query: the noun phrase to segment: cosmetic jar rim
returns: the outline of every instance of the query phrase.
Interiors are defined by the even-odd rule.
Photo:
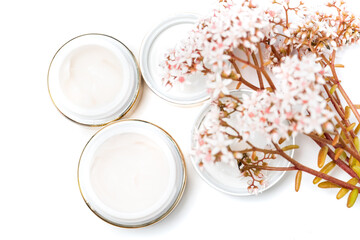
[[[157,79],[153,79],[152,75],[150,72],[149,62],[148,57],[149,59],[151,49],[157,38],[159,36],[168,29],[179,24],[186,23],[191,23],[195,24],[198,19],[199,19],[199,15],[194,13],[180,13],[169,16],[162,21],[153,27],[145,36],[142,42],[140,50],[139,63],[143,76],[143,78],[146,84],[154,94],[166,101],[177,106],[188,107],[196,106],[202,104],[210,98],[209,93],[194,100],[178,100],[174,98],[167,96],[162,92],[166,91],[165,87],[154,83]],[[161,79],[158,79],[160,83]],[[159,89],[163,87],[165,89]]]
[[[180,202],[184,192],[186,186],[187,176],[187,172],[185,160],[183,153],[180,148],[178,144],[172,136],[165,130],[159,126],[150,122],[142,120],[136,119],[121,119],[110,123],[98,130],[88,141],[82,151],[79,159],[77,171],[77,180],[80,193],[84,201],[90,210],[98,217],[104,221],[114,226],[124,228],[140,228],[148,226],[156,223],[162,220],[168,216],[175,208]],[[87,200],[84,193],[82,187],[81,189],[80,177],[79,177],[81,161],[84,152],[91,141],[99,134],[105,129],[110,126],[123,123],[124,122],[136,122],[140,124],[148,124],[153,127],[157,128],[169,141],[176,150],[179,155],[180,159],[181,169],[182,175],[177,177],[181,178],[181,185],[179,190],[174,200],[172,200],[166,209],[166,211],[159,216],[153,219],[151,219],[143,223],[139,224],[134,223],[126,224],[117,223],[113,221],[106,218],[96,211]]]
[[[47,77],[47,87],[48,93],[53,104],[58,111],[66,118],[73,122],[84,126],[93,127],[100,127],[112,122],[120,119],[130,112],[139,100],[141,94],[142,86],[142,76],[140,68],[135,56],[131,50],[122,42],[116,38],[106,34],[100,33],[85,33],[72,38],[64,43],[55,53],[51,60],[48,68]],[[122,111],[113,115],[117,115],[109,120],[98,122],[100,123],[88,123],[76,120],[64,113],[64,112],[61,108],[56,102],[51,92],[50,81],[50,72],[57,55],[58,55],[60,51],[70,43],[74,42],[73,41],[86,36],[92,36],[109,38],[122,46],[128,52],[135,67],[136,75],[134,79],[135,81],[135,85],[134,94],[131,94],[127,100],[131,99],[130,100],[130,104]]]
[[[243,192],[239,192],[227,190],[223,188],[216,184],[216,181],[212,181],[206,177],[192,156],[190,158],[193,167],[201,178],[210,186],[215,189],[223,193],[234,196],[246,196],[255,195],[248,192],[249,191]],[[211,102],[207,102],[201,109],[199,114],[195,120],[193,126],[191,133],[191,146],[193,147],[195,143],[195,136],[196,132],[200,127],[210,109]],[[284,170],[278,177],[267,186],[263,189],[259,189],[259,194],[271,188],[279,182],[283,178],[286,173]],[[239,90],[231,90],[229,94],[250,94],[256,92],[249,89],[241,89]],[[291,149],[290,157],[294,157],[295,149]],[[295,137],[290,137],[291,144],[295,144]],[[290,162],[287,162],[286,167],[290,166]]]

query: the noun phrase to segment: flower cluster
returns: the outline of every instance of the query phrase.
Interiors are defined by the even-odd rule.
[[[243,177],[249,177],[248,190],[255,193],[265,180],[264,171],[284,171],[297,170],[294,190],[299,191],[302,171],[315,175],[314,184],[324,181],[319,184],[319,188],[342,187],[336,198],[342,198],[349,189],[348,208],[353,205],[358,195],[360,188],[357,184],[360,180],[360,141],[357,135],[360,131],[360,114],[346,93],[336,73],[336,67],[344,67],[337,63],[336,53],[344,46],[359,42],[360,38],[360,19],[347,10],[343,1],[333,1],[319,10],[306,8],[302,2],[295,6],[288,0],[274,0],[268,8],[261,8],[251,0],[220,1],[220,7],[212,12],[208,17],[201,20],[185,41],[166,55],[163,65],[165,73],[163,80],[166,84],[185,83],[188,75],[199,71],[206,76],[212,97],[212,107],[200,127],[194,148],[194,157],[201,166],[205,163],[223,162],[238,168]],[[303,165],[288,154],[288,150],[300,148],[296,145],[281,146],[286,139],[297,134],[304,134],[320,147],[317,163],[320,172]],[[336,165],[352,178],[347,182],[328,175]],[[291,163],[291,167],[275,167],[270,165],[270,161],[275,161],[279,156]],[[236,91],[230,91],[232,82],[236,83],[236,90],[245,86],[255,91],[247,93]],[[254,143],[259,135],[267,140],[266,146],[258,146]],[[244,68],[250,69],[257,77],[256,82]],[[356,119],[355,123],[350,117],[352,113]]]
[[[276,79],[278,88],[273,92],[263,91],[254,92],[250,95],[242,94],[241,99],[241,103],[230,98],[223,101],[219,100],[215,102],[213,108],[208,115],[204,123],[203,129],[198,135],[197,157],[214,161],[219,161],[228,162],[232,164],[236,163],[235,158],[231,151],[231,144],[234,143],[234,137],[238,137],[238,140],[246,141],[256,132],[267,138],[269,142],[273,141],[276,142],[281,138],[287,139],[290,135],[294,136],[300,133],[308,134],[314,131],[319,134],[323,134],[323,128],[329,131],[332,130],[332,124],[328,122],[334,115],[332,111],[326,108],[327,102],[321,94],[322,86],[325,82],[323,77],[326,72],[320,65],[316,63],[316,57],[313,55],[308,55],[299,60],[297,56],[286,58],[284,62],[277,67],[273,68]]]
[[[240,107],[238,117],[238,125],[244,129],[242,136],[247,136],[250,132],[255,131],[261,132],[265,136],[272,141],[277,141],[281,138],[288,138],[290,132],[294,136],[300,133],[310,133],[315,131],[320,135],[323,131],[323,124],[326,124],[327,130],[331,130],[331,124],[327,121],[334,116],[331,110],[326,109],[327,102],[321,94],[322,86],[325,82],[323,78],[325,72],[320,65],[316,63],[316,57],[312,54],[299,60],[297,56],[286,58],[283,63],[272,69],[275,75],[277,88],[275,92],[259,91],[250,95],[252,96],[243,95],[243,103]]]
[[[236,167],[236,162],[234,156],[231,152],[230,146],[235,140],[230,139],[230,135],[226,134],[227,128],[221,125],[221,112],[217,105],[212,105],[210,109],[200,127],[199,131],[196,135],[196,145],[194,155],[199,163],[206,162],[214,162],[221,161],[229,164]]]
[[[260,155],[254,151],[251,155],[243,153],[236,148],[236,144],[242,142],[249,146],[249,141],[254,140],[254,136],[265,136],[270,143],[278,141],[300,133],[308,134],[314,132],[322,134],[324,130],[331,131],[333,127],[329,120],[334,116],[333,112],[326,107],[327,103],[322,94],[322,87],[325,83],[324,76],[328,73],[317,63],[315,55],[308,55],[299,60],[296,56],[286,58],[282,64],[273,68],[277,89],[272,92],[264,90],[238,96],[236,92],[214,101],[211,109],[204,120],[196,141],[194,158],[201,164],[221,161],[232,166],[238,166],[243,177],[249,177],[249,191],[256,192],[265,183],[266,179],[263,172],[242,168],[244,161],[249,165],[260,167],[266,167],[269,161],[275,157],[271,154],[264,154]]]
[[[269,36],[271,30],[270,23],[262,9],[252,3],[252,1],[244,1],[240,4],[230,1],[220,3],[220,5],[208,17],[201,19],[195,29],[190,32],[188,38],[166,54],[166,60],[161,64],[165,70],[163,78],[165,84],[173,85],[176,82],[182,83],[186,80],[186,76],[195,72],[201,72],[208,76],[209,81],[215,80],[215,74],[219,74],[223,72],[230,74],[232,67],[229,61],[231,57],[230,52],[242,45],[246,48],[255,52],[259,49],[257,44]]]
[[[360,37],[360,20],[346,8],[345,2],[341,1],[334,1],[326,5],[319,9],[314,8],[310,9],[306,8],[302,2],[296,7],[290,5],[290,1],[286,1],[280,2],[274,1],[279,7],[276,12],[273,7],[268,11],[273,23],[272,28],[273,35],[271,38],[271,42],[275,47],[280,56],[285,55],[295,50],[302,54],[315,53],[326,55],[339,48],[359,41]],[[279,60],[273,53],[270,58],[275,65]],[[291,23],[289,19],[292,19]]]
[[[262,8],[250,0],[243,1],[231,1],[221,2],[218,8],[214,9],[210,15],[200,20],[196,27],[189,33],[188,37],[167,53],[165,57],[165,61],[161,64],[164,70],[163,77],[164,84],[169,85],[185,82],[187,75],[199,72],[207,76],[208,82],[215,81],[216,73],[230,74],[233,68],[230,60],[237,48],[246,49],[247,54],[259,51],[259,42],[268,43],[267,49],[273,46],[276,51],[266,51],[270,66],[280,64],[284,57],[295,50],[302,54],[315,53],[326,54],[343,46],[358,42],[360,38],[360,19],[348,10],[343,1],[328,3],[323,9],[309,9],[301,2],[296,6],[291,6],[289,0],[275,1],[269,8]]]

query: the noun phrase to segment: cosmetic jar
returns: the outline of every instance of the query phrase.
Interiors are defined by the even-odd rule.
[[[47,81],[49,94],[56,108],[65,116],[69,119],[77,123],[92,126],[100,126],[123,117],[134,105],[139,96],[141,80],[141,74],[136,59],[128,48],[120,41],[112,37],[102,34],[85,34],[74,38],[67,42],[57,51],[50,64]]]
[[[169,49],[173,48],[182,40],[198,21],[198,16],[193,14],[180,14],[169,18],[162,22],[152,29],[144,39],[141,47],[140,56],[140,67],[145,81],[148,86],[156,95],[169,102],[177,105],[186,106],[196,105],[203,102],[209,98],[205,77],[200,74],[195,74],[187,78],[185,83],[181,84],[176,84],[170,88],[165,86],[162,82],[162,75],[161,62],[165,60],[165,55]]]
[[[166,132],[158,126],[142,120],[120,120],[109,124],[97,132],[89,141],[84,148],[79,161],[78,170],[78,182],[82,197],[89,208],[99,217],[105,221],[116,226],[127,228],[135,228],[147,226],[162,220],[172,211],[181,199],[186,184],[186,169],[183,154],[174,139]]]
[[[192,163],[196,171],[205,182],[217,190],[230,195],[239,196],[253,195],[248,190],[248,182],[249,178],[242,176],[239,169],[235,166],[229,165],[228,163],[218,162],[214,163],[214,162],[203,161],[202,167],[201,165],[200,167],[198,161],[193,154],[191,158]],[[196,135],[203,127],[203,123],[206,119],[211,107],[210,102],[204,106],[193,127],[191,143],[192,149],[196,151],[197,144]],[[259,193],[268,189],[275,185],[284,175],[286,171],[263,171],[265,178],[266,184],[259,189]],[[256,146],[262,148],[267,148],[267,143],[264,137],[254,132],[254,140],[252,143]],[[290,163],[281,157],[277,157],[276,160],[269,162],[269,166],[276,167],[289,167]],[[238,90],[236,91],[231,91],[230,94],[240,99],[241,100],[244,94],[250,95],[253,91],[249,90]],[[286,145],[295,144],[295,138],[292,137],[280,145],[285,147]],[[294,148],[288,153],[292,158],[294,154]],[[237,148],[246,147],[244,142],[244,146],[237,146]]]

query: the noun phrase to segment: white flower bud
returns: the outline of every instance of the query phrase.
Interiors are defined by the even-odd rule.
[[[291,35],[289,30],[287,29],[284,30],[284,35],[288,37],[290,37],[290,35]]]

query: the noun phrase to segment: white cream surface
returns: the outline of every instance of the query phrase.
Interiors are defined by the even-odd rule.
[[[112,103],[121,89],[123,84],[123,73],[122,64],[117,56],[110,50],[102,46],[93,44],[89,44],[74,49],[67,55],[60,67],[59,74],[59,82],[64,95],[71,103],[81,108],[93,110],[92,109],[100,108]]]
[[[151,209],[157,210],[158,206],[162,200],[170,195],[171,191],[169,184],[171,176],[171,167],[164,151],[155,143],[150,138],[138,133],[121,133],[111,137],[101,144],[94,154],[93,161],[90,171],[90,181],[93,189],[98,198],[106,205],[112,209],[121,213],[140,214],[143,212],[151,212]]]

